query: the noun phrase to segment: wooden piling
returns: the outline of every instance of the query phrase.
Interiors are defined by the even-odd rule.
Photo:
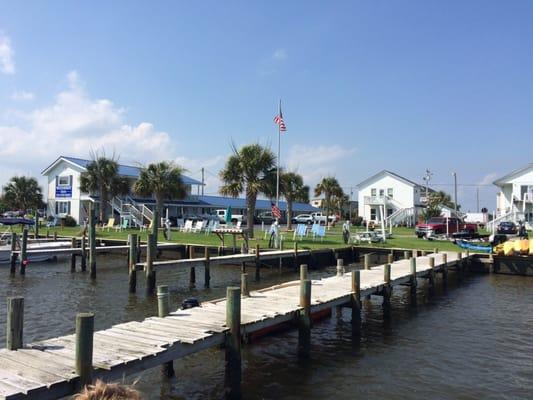
[[[153,212],[152,228],[153,242],[153,246],[157,249],[158,242],[159,222],[160,224],[159,217],[159,212],[160,211],[155,208]],[[156,256],[156,252],[153,253],[153,257],[155,260]]]
[[[337,276],[342,277],[344,274],[344,260],[341,258],[337,258],[337,263],[336,270]]]
[[[368,254],[364,254],[364,269],[366,270],[370,270],[370,255]]]
[[[360,270],[353,270],[351,276],[352,291],[351,302],[351,313],[352,331],[352,335],[359,336],[361,332],[361,311],[360,288]]]
[[[416,258],[413,256],[410,260],[410,271],[411,275],[410,280],[410,292],[411,298],[416,300],[417,282],[416,262]]]
[[[210,254],[209,247],[205,245],[204,254],[204,259],[205,257],[204,266],[204,287],[209,289],[210,285]]]
[[[92,383],[93,363],[93,346],[94,324],[94,314],[90,313],[78,313],[76,317],[76,341],[75,364],[75,372],[79,375],[80,383],[80,388]]]
[[[10,274],[13,274],[12,275],[16,273],[16,263],[18,255],[15,253],[16,249],[17,241],[17,235],[14,231],[11,234],[11,244],[10,251],[11,249],[10,260]]]
[[[20,264],[20,275],[25,275],[26,266],[28,262],[27,255],[27,248],[28,232],[27,228],[24,228],[22,234],[21,252],[20,259],[21,257]]]
[[[443,281],[443,285],[447,285],[448,281],[448,270],[447,253],[443,253],[442,255],[443,259],[443,264],[441,268]]]
[[[394,261],[394,257],[392,251],[389,255],[388,253],[387,260],[387,262],[388,264],[392,264]]]
[[[189,272],[189,287],[191,288],[195,288],[196,280],[195,266],[191,266]]]
[[[129,250],[129,254],[128,258],[129,262],[128,275],[128,279],[129,293],[136,293],[137,277],[136,267],[137,257],[137,241],[138,237],[137,234],[128,234]]]
[[[137,263],[140,263],[141,259],[142,252],[142,248],[141,243],[142,245],[141,236],[140,234],[137,238],[137,252],[136,250],[137,258]]]
[[[299,264],[298,263],[298,244],[296,241],[294,244],[294,256],[293,265],[295,272],[297,269]]]
[[[57,231],[54,231],[53,234],[53,241],[57,241]]]
[[[383,304],[384,317],[388,317],[390,312],[390,300],[392,292],[392,287],[390,283],[391,277],[391,264],[386,264],[384,267],[384,281],[385,283],[382,291],[383,301],[382,306]]]
[[[298,345],[298,356],[305,358],[309,357],[310,353],[311,323],[311,316],[310,312],[311,306],[311,291],[312,285],[311,280],[307,279],[300,282],[300,298],[299,305],[303,308],[300,312],[299,318]]]
[[[11,350],[16,350],[23,347],[23,328],[24,306],[24,298],[20,297],[11,297],[7,299],[6,344],[6,349]]]
[[[229,330],[226,334],[225,343],[225,394],[227,399],[241,399],[241,377],[242,373],[241,362],[241,334],[240,330],[241,322],[241,292],[239,287],[227,287],[226,315],[226,325]]]
[[[70,270],[71,272],[75,272],[76,266],[76,256],[75,252],[72,252],[71,255],[70,266]],[[77,247],[77,242],[76,238],[71,238],[71,248],[74,249]]]
[[[404,250],[404,259],[406,259],[406,260],[410,258],[410,251],[406,250],[405,252]]]
[[[153,267],[153,263],[155,254],[154,248],[154,242],[155,238],[154,238],[153,234],[148,234],[147,241],[146,264],[145,268],[146,290],[147,294],[153,294],[155,290],[156,282],[156,272]]]
[[[158,317],[163,318],[169,315],[170,311],[170,302],[169,287],[166,285],[159,285],[157,288],[158,310]],[[168,378],[175,376],[175,373],[172,360],[164,363],[161,367],[161,374]]]
[[[258,281],[260,280],[260,264],[261,266],[260,259],[260,245],[258,244],[256,244],[255,261],[255,280]]]
[[[86,271],[87,259],[87,253],[86,248],[87,242],[86,244],[86,239],[85,232],[82,236],[81,241],[81,271],[84,272]]]
[[[435,272],[434,268],[435,264],[435,258],[432,256],[429,257],[429,262],[430,270],[428,271],[428,275],[429,283],[430,287],[433,287],[435,283]]]
[[[94,206],[91,202],[88,209],[89,219],[89,266],[91,280],[96,278],[96,222]]]
[[[421,256],[426,256],[427,254],[428,253],[424,250],[421,250]]]
[[[241,276],[241,293],[243,297],[248,297],[250,296],[248,284],[248,274],[246,273],[242,273]]]
[[[433,252],[434,254],[438,254],[439,250],[438,248],[434,248]]]
[[[301,281],[309,279],[308,278],[308,265],[306,264],[301,264],[300,267],[300,279]]]

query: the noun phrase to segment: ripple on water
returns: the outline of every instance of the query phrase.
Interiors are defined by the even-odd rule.
[[[363,302],[363,330],[360,340],[352,340],[349,310],[314,324],[312,334],[312,352],[310,360],[300,361],[296,354],[297,332],[289,331],[261,339],[243,349],[243,391],[246,399],[366,399],[370,397],[392,399],[531,399],[533,391],[533,373],[531,329],[533,325],[533,279],[498,275],[470,277],[458,284],[452,272],[448,290],[442,290],[438,284],[434,296],[428,296],[427,286],[421,281],[418,290],[418,308],[409,307],[408,289],[395,287],[390,320],[384,320],[379,296]],[[75,313],[82,311],[96,312],[96,329],[103,329],[120,322],[143,319],[156,313],[157,305],[154,299],[145,296],[141,274],[137,296],[127,294],[127,273],[122,256],[98,257],[98,279],[93,284],[85,273],[70,274],[68,262],[30,264],[26,277],[10,277],[7,268],[0,269],[0,303],[5,304],[6,296],[25,296],[25,340],[30,341],[73,333]],[[137,387],[144,392],[147,399],[223,399],[224,355],[222,350],[212,349],[175,362],[177,378],[164,382],[156,368],[126,379],[128,383],[138,379]],[[203,290],[203,268],[197,268],[197,289],[189,289],[187,270],[158,272],[158,283],[170,285],[172,306],[176,307],[184,298],[197,296],[200,300],[225,296],[225,286],[239,284],[240,269],[234,266],[212,267],[212,289]],[[260,284],[251,283],[253,288],[267,286],[298,277],[292,273],[280,274],[274,269],[262,271],[264,278]],[[5,307],[0,307],[0,340],[5,341]],[[333,267],[321,272],[312,272],[313,278],[335,272]]]

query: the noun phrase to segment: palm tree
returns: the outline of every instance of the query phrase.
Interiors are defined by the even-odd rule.
[[[292,208],[294,202],[302,202],[309,203],[309,186],[304,185],[302,176],[294,172],[285,172],[281,174],[280,181],[280,192],[285,198],[287,205],[287,230],[292,228]]]
[[[455,203],[452,201],[451,196],[443,191],[437,191],[429,194],[429,205],[432,206],[439,207],[437,206],[443,205],[453,209],[455,207]],[[460,205],[458,205],[456,209],[460,209]]]
[[[3,187],[4,195],[3,201],[8,208],[26,211],[31,208],[37,209],[43,207],[43,198],[42,191],[36,179],[31,177],[15,176],[10,179],[7,185]]]
[[[178,165],[172,162],[162,161],[163,162],[149,164],[148,166],[142,168],[139,177],[135,183],[133,191],[142,196],[149,196],[153,195],[156,201],[156,209],[161,217],[163,214],[164,199],[182,199],[186,197],[187,193],[187,188],[183,182],[182,175],[185,169]]]
[[[271,150],[258,144],[251,144],[238,149],[233,145],[233,150],[234,154],[229,157],[224,168],[219,174],[224,184],[220,189],[220,194],[236,197],[241,193],[245,192],[247,211],[247,231],[250,238],[254,237],[253,223],[257,197],[260,193],[271,195],[273,187],[273,178],[275,178],[275,156]]]
[[[86,169],[80,176],[80,191],[87,192],[93,194],[98,194],[100,198],[99,220],[104,223],[107,219],[107,214],[106,212],[108,203],[111,198],[118,195],[127,193],[129,189],[129,184],[126,178],[119,176],[118,172],[119,166],[117,161],[114,157],[106,159],[105,155],[99,155],[95,153],[91,162],[87,164]]]
[[[323,203],[325,207],[326,211],[326,225],[330,224],[329,223],[329,214],[332,207],[332,196],[342,197],[344,194],[342,189],[339,183],[336,178],[329,176],[330,177],[325,177],[316,185],[315,190],[315,196],[319,196],[324,195],[324,199]]]

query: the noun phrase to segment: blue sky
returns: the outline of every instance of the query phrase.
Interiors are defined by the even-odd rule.
[[[312,186],[323,176],[335,175],[347,190],[384,167],[419,182],[426,168],[432,169],[435,188],[451,191],[452,171],[457,171],[459,184],[490,184],[494,179],[533,160],[532,134],[533,66],[533,2],[524,1],[502,2],[468,1],[231,2],[180,2],[176,1],[134,2],[0,1],[0,182],[15,173],[36,175],[60,153],[87,157],[90,149],[105,148],[107,153],[118,152],[121,162],[147,162],[161,158],[174,159],[189,169],[189,175],[197,177],[202,166],[208,170],[208,193],[217,193],[218,183],[216,175],[230,151],[231,140],[240,145],[256,141],[275,147],[277,130],[272,121],[280,96],[288,129],[282,140],[282,164],[301,173]],[[460,186],[458,198],[464,209],[476,209],[475,186]],[[481,207],[495,208],[495,190],[490,186],[480,186]]]

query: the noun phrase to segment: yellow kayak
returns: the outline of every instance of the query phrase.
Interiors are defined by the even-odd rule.
[[[533,239],[530,239],[529,242],[529,255],[533,256]]]
[[[503,252],[505,256],[510,256],[514,255],[515,251],[515,245],[513,241],[508,241],[503,243]]]

